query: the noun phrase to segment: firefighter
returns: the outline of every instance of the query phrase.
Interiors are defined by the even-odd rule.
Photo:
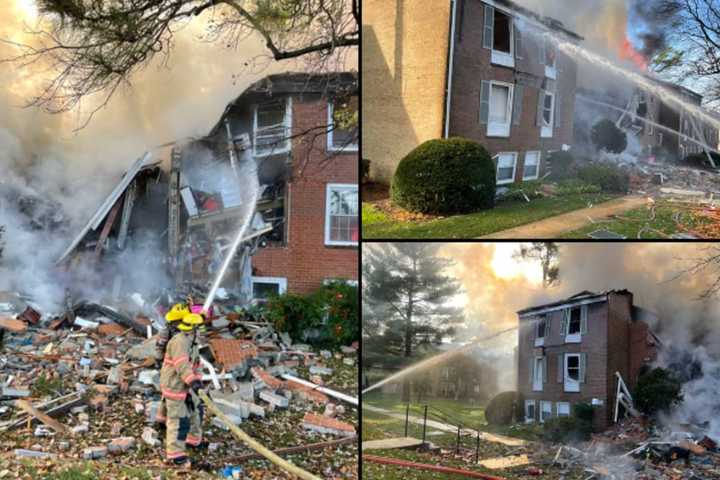
[[[190,389],[197,391],[201,388],[198,361],[199,356],[196,339],[197,333],[196,327],[204,322],[200,314],[189,314],[184,316],[177,326],[179,331],[167,344],[160,381],[162,395],[166,403],[166,460],[188,469],[191,465],[186,453],[186,445],[192,448],[201,448],[208,444],[202,440],[202,410],[199,405],[194,404],[192,397],[189,393]]]
[[[167,345],[170,339],[179,331],[178,326],[183,317],[191,313],[186,304],[178,303],[173,306],[165,315],[166,322],[165,327],[160,330],[158,334],[157,345],[157,353],[158,363],[163,361]],[[165,399],[161,397],[155,421],[164,426],[166,419],[166,410]]]

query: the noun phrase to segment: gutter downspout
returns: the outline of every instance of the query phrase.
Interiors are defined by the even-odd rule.
[[[451,0],[452,5],[451,10],[452,19],[451,19],[450,42],[449,57],[447,73],[446,105],[445,108],[445,124],[443,137],[448,139],[449,135],[450,109],[451,105],[452,80],[453,76],[454,52],[456,25],[456,18],[457,2],[460,0]]]

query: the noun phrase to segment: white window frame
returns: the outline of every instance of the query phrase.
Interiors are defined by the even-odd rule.
[[[257,126],[258,108],[261,104],[254,105],[253,114],[253,155],[256,157],[263,157],[281,154],[289,152],[291,149],[291,142],[290,137],[292,122],[292,97],[289,96],[285,98],[285,113],[284,117],[285,137],[284,145],[276,144],[272,151],[260,153],[258,153],[257,148],[258,124]]]
[[[541,330],[540,326],[544,319],[545,325],[549,318],[545,315],[541,315],[537,322],[535,322],[535,337],[534,346],[537,347],[544,346],[545,334],[546,327],[543,328],[543,334],[541,338],[540,334]]]
[[[496,178],[499,172],[500,164],[500,156],[505,155],[513,155],[513,171],[512,178],[508,180],[497,180],[497,185],[511,184],[515,182],[515,178],[517,166],[517,156],[518,158],[517,152],[500,152],[493,157],[496,161]]]
[[[537,410],[536,401],[534,400],[525,400],[525,406],[524,410],[525,416],[525,423],[534,423],[535,421],[535,415],[531,416],[529,414],[529,409],[528,407],[532,405],[534,414]]]
[[[565,417],[565,416],[569,417],[570,415],[570,403],[568,402],[557,402],[556,405],[556,416],[559,417]],[[566,411],[561,413],[561,408]]]
[[[552,417],[552,401],[544,401],[540,400],[539,417],[539,422],[542,423],[548,418]],[[546,407],[548,407],[547,409],[546,411]]]
[[[534,180],[539,178],[539,170],[541,158],[541,151],[527,151],[525,155],[525,160],[523,168],[523,180]],[[529,154],[537,154],[536,172],[534,176],[526,176],[525,171],[526,173],[527,162]]]
[[[325,245],[332,246],[357,246],[359,241],[345,241],[331,240],[330,235],[330,206],[331,192],[337,190],[353,190],[359,194],[358,184],[348,184],[330,183],[326,185],[325,221]],[[357,207],[359,213],[359,204]],[[359,223],[357,228],[360,228]]]
[[[508,17],[509,21],[510,39],[510,51],[509,53],[497,50],[494,47],[494,37],[493,40],[493,46],[491,50],[491,63],[502,66],[513,68],[515,67],[515,45],[514,19],[513,15],[504,10],[494,7],[496,12],[498,12]],[[493,19],[493,35],[495,31],[495,27],[494,18]]]
[[[572,393],[580,392],[581,370],[581,353],[564,353],[563,374],[563,391],[566,392],[574,392]],[[572,357],[576,357],[578,361],[578,380],[576,381],[571,379],[568,372],[568,360]]]
[[[278,285],[278,294],[280,295],[284,294],[287,290],[287,278],[283,277],[273,277],[251,276],[251,291],[254,292],[254,283],[263,283],[274,284]],[[253,292],[253,301],[265,301],[265,299],[255,298]]]
[[[540,90],[543,94],[542,108],[541,117],[542,126],[541,127],[541,138],[552,138],[553,134],[554,124],[555,102],[556,100],[554,92],[544,90]],[[550,120],[549,125],[545,125],[545,118],[544,114],[545,108],[545,100],[547,95],[551,96],[552,100],[550,111]]]
[[[564,333],[565,339],[565,343],[581,343],[582,339],[582,334],[583,316],[587,317],[588,311],[587,305],[575,305],[577,306],[568,307]],[[572,314],[572,310],[579,308],[580,310],[580,331],[571,334],[569,330]]]
[[[557,57],[558,53],[557,48],[553,47],[555,54],[554,61],[552,65],[547,65],[547,53],[548,45],[552,45],[552,42],[548,41],[544,35],[543,38],[545,45],[543,51],[546,57],[542,59],[545,66],[545,77],[555,80],[557,77]]]
[[[543,381],[545,373],[544,374],[543,369],[544,361],[542,356],[535,356],[533,360],[533,375],[532,390],[534,391],[543,392]]]
[[[496,81],[491,81],[488,102],[488,116],[487,137],[509,137],[512,123],[512,115],[514,95],[514,85],[509,83]],[[508,99],[506,107],[507,119],[507,123],[493,123],[491,120],[492,110],[491,112],[493,89],[494,86],[507,87],[509,90],[508,95]]]
[[[358,152],[358,143],[349,144],[342,146],[337,147],[333,145],[333,141],[334,119],[333,120],[334,105],[332,101],[328,101],[328,122],[327,145],[327,150],[334,152]]]

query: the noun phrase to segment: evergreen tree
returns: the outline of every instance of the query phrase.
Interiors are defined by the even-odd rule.
[[[364,352],[370,357],[383,356],[388,362],[393,360],[387,357],[401,357],[406,360],[413,356],[419,344],[434,342],[439,343],[443,337],[453,334],[455,324],[462,321],[461,309],[449,304],[450,300],[461,291],[459,282],[446,273],[453,261],[436,255],[440,245],[428,243],[385,243],[375,244],[363,251],[363,311],[369,312],[368,320],[373,332],[363,326]],[[406,379],[403,386],[403,400],[409,401],[409,384]]]
[[[559,266],[558,262],[559,252],[559,246],[554,242],[533,242],[529,245],[522,244],[519,249],[515,254],[515,258],[535,260],[539,261],[541,265],[543,274],[543,286],[547,287],[555,285],[559,280]]]

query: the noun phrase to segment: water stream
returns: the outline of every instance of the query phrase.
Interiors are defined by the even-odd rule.
[[[380,387],[389,382],[397,380],[409,374],[435,366],[444,362],[457,355],[471,350],[480,344],[498,337],[509,332],[517,331],[519,327],[516,326],[496,333],[492,335],[478,339],[472,341],[466,345],[447,351],[423,360],[407,367],[365,389],[360,393],[365,394]]]
[[[220,268],[218,271],[203,305],[203,311],[207,312],[212,304],[217,291],[238,248],[241,243],[247,229],[251,222],[256,209],[257,199],[259,192],[259,184],[256,163],[252,155],[250,150],[246,150],[240,160],[240,164],[235,172],[238,181],[242,187],[241,194],[241,201],[242,211],[239,220],[239,227],[235,238],[232,244],[228,250]]]

